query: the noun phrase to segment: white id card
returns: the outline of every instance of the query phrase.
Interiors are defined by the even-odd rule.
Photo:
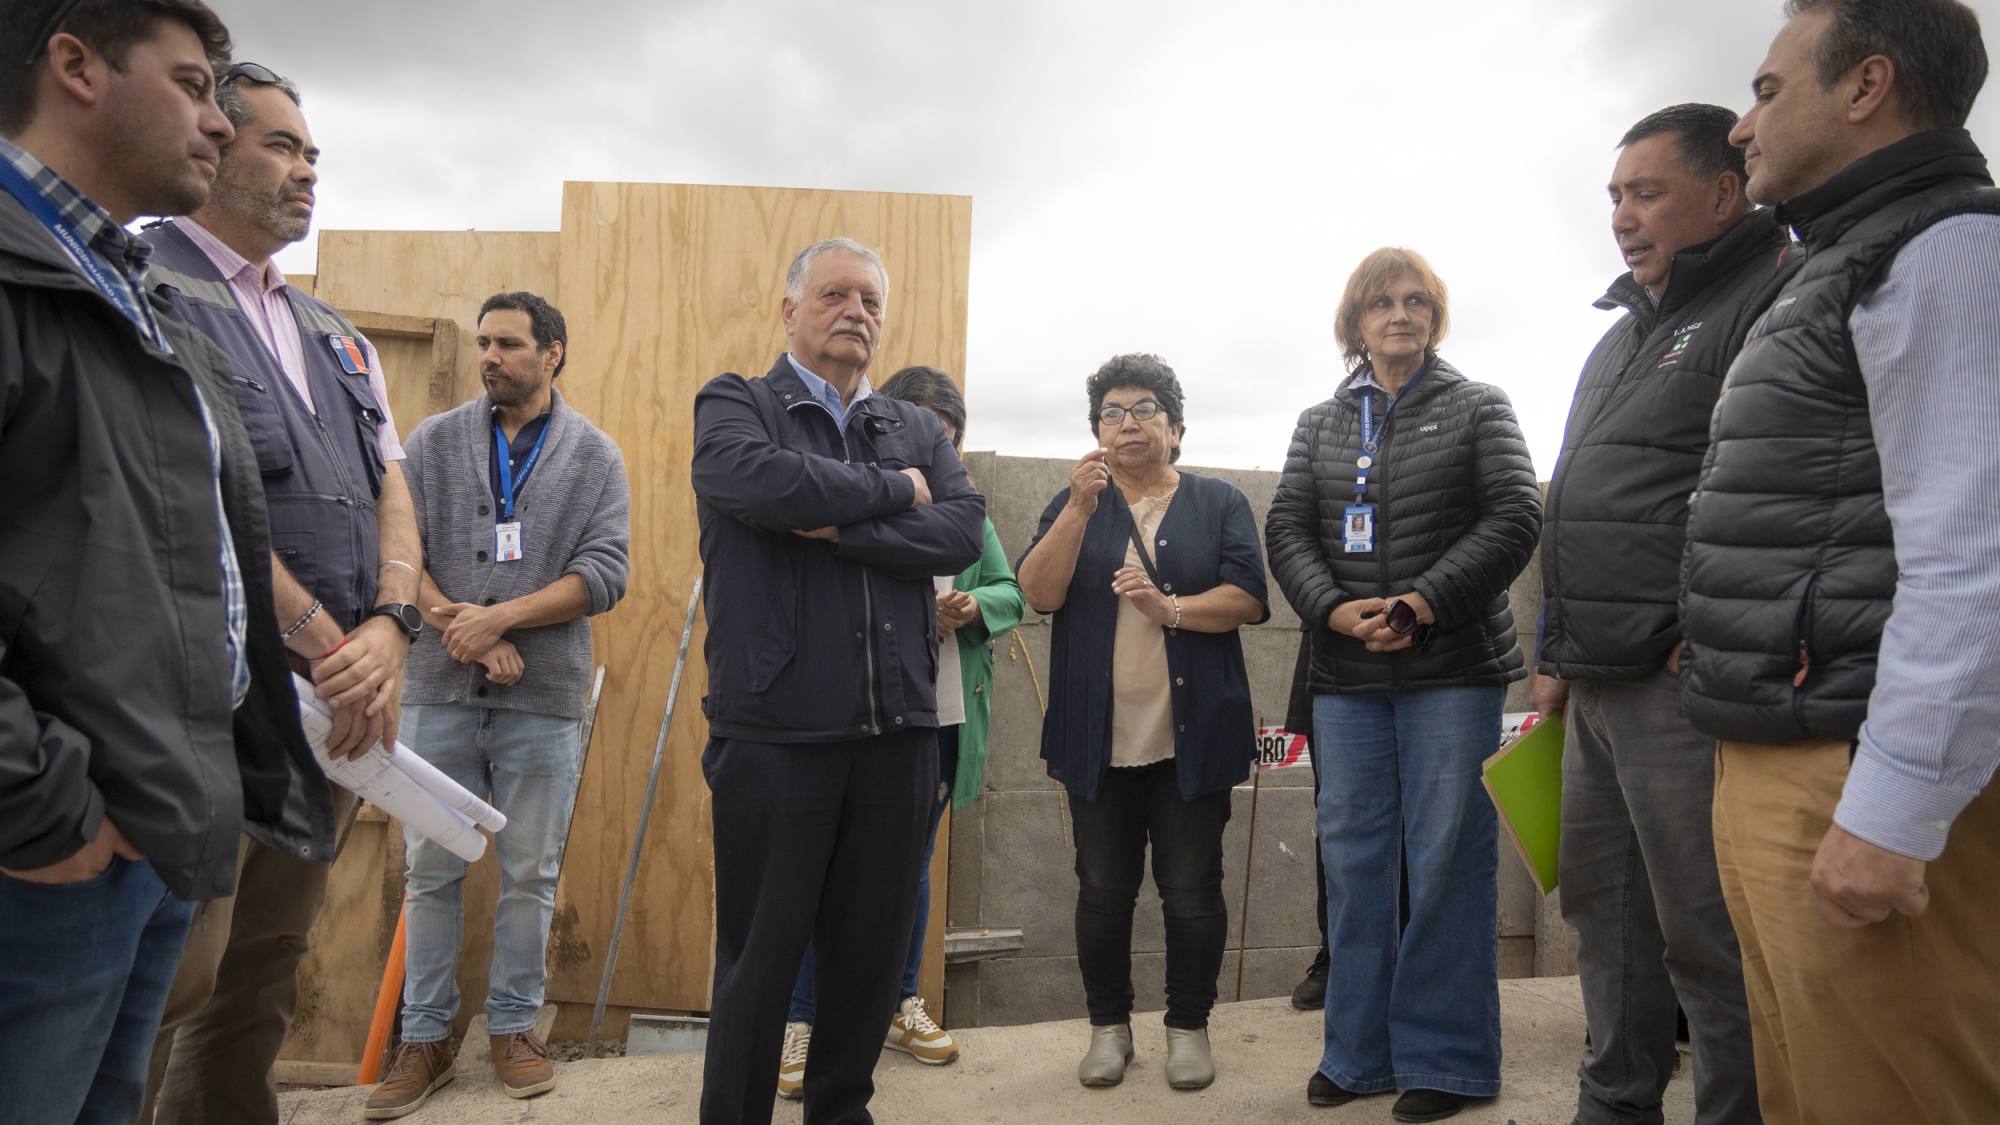
[[[496,524],[495,560],[499,562],[516,561],[523,557],[522,544],[522,528],[519,521]]]
[[[1373,518],[1374,514],[1374,504],[1353,504],[1344,508],[1343,529],[1344,553],[1372,553],[1374,536]]]

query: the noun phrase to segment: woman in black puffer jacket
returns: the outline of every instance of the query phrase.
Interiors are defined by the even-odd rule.
[[[1388,248],[1368,256],[1347,283],[1335,329],[1350,371],[1333,397],[1301,415],[1265,527],[1271,570],[1311,633],[1312,748],[1319,765],[1318,839],[1326,872],[1328,943],[1335,971],[1327,986],[1325,1054],[1307,1089],[1314,1104],[1338,1104],[1361,1095],[1401,1088],[1394,1116],[1412,1122],[1451,1116],[1466,1099],[1498,1094],[1500,1054],[1497,964],[1496,819],[1479,780],[1481,762],[1495,750],[1506,684],[1524,675],[1507,589],[1531,557],[1539,531],[1539,491],[1524,440],[1504,392],[1467,379],[1435,354],[1449,324],[1445,288],[1420,255]],[[1409,921],[1399,929],[1400,852],[1406,857]]]

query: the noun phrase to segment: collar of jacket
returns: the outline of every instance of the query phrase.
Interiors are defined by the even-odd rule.
[[[62,250],[55,240],[10,193],[0,190],[0,279],[30,286],[50,288],[72,288],[96,292]]]
[[[1764,254],[1776,255],[1788,244],[1788,236],[1771,208],[1756,208],[1717,238],[1677,251],[1671,264],[1668,287],[1657,305],[1629,271],[1614,281],[1603,297],[1594,302],[1595,307],[1606,310],[1625,309],[1649,326],[1672,312],[1690,304],[1719,279],[1727,277],[1751,259]]]
[[[1437,353],[1430,353],[1421,372],[1421,377],[1406,385],[1403,395],[1397,399],[1397,410],[1403,411],[1419,404],[1436,393],[1438,388],[1464,381],[1465,377]],[[1353,386],[1354,379],[1363,371],[1372,369],[1372,365],[1364,362],[1363,366],[1343,377],[1334,398],[1347,409],[1359,410],[1358,392]]]
[[[772,389],[776,391],[787,410],[807,401],[826,409],[810,392],[785,355],[781,353],[766,377]],[[900,427],[901,421],[893,408],[887,404],[892,400],[876,401],[883,398],[878,389],[875,393],[849,406],[847,413],[849,420],[859,414],[877,418],[892,419]]]
[[[1778,220],[1798,230],[1801,240],[1810,248],[1832,244],[1863,219],[1894,200],[1913,195],[1945,181],[1971,179],[1990,186],[1993,182],[1984,156],[1967,130],[1958,128],[1919,132],[1861,157],[1823,183],[1778,205]]]

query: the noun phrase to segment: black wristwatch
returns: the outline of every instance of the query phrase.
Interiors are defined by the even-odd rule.
[[[367,616],[371,619],[378,616],[391,618],[399,627],[408,641],[414,642],[423,628],[423,619],[419,610],[413,605],[405,603],[385,603],[375,607]]]

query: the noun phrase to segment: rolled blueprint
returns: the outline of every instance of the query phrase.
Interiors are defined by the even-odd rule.
[[[487,842],[474,822],[499,830],[506,824],[504,815],[399,744],[386,752],[379,743],[357,759],[332,760],[325,747],[332,725],[329,708],[314,693],[314,684],[294,675],[302,726],[315,756],[328,778],[378,807],[412,831],[443,846],[469,863],[483,856]]]

